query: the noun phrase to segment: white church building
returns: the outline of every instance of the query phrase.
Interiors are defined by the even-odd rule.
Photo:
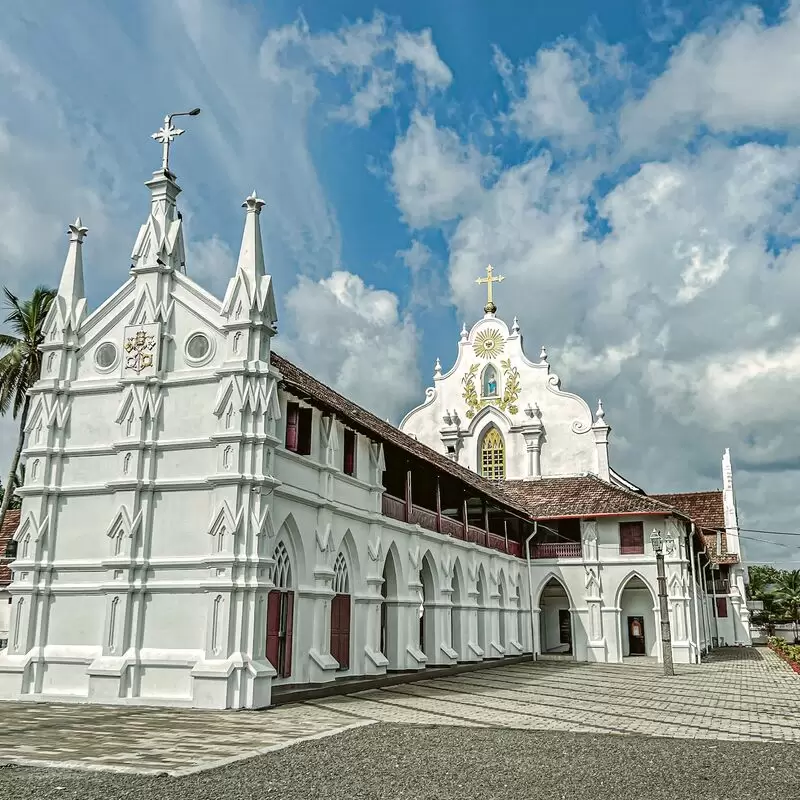
[[[20,520],[7,553],[12,573],[7,647],[0,652],[0,698],[230,708],[268,707],[278,687],[324,684],[343,679],[522,656],[613,662],[638,655],[662,658],[653,530],[664,544],[674,661],[695,663],[712,643],[749,643],[730,460],[725,458],[723,491],[693,495],[650,496],[618,476],[609,465],[609,425],[578,396],[562,391],[543,350],[538,362],[527,360],[516,320],[509,331],[490,300],[482,319],[461,333],[457,362],[445,375],[439,366],[424,403],[406,416],[399,429],[352,403],[272,351],[278,328],[273,283],[265,268],[259,218],[263,204],[254,194],[247,198],[239,262],[221,301],[193,282],[186,260],[176,178],[168,168],[168,135],[163,165],[147,183],[151,207],[135,241],[129,278],[91,313],[85,304],[83,251],[87,231],[80,219],[70,226],[67,257],[45,330],[42,378],[31,391]]]

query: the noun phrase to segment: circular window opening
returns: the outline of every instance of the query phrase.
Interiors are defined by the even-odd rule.
[[[199,361],[205,358],[210,353],[211,345],[209,338],[204,334],[200,333],[196,333],[191,336],[187,342],[186,351],[189,358],[193,361]]]
[[[95,355],[95,362],[98,368],[105,370],[112,368],[116,362],[117,358],[117,349],[114,344],[107,342],[100,345],[97,349]]]

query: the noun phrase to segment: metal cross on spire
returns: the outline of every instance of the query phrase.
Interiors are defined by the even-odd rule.
[[[199,107],[187,112],[178,112],[165,116],[163,126],[156,132],[152,134],[152,138],[162,143],[162,165],[161,169],[165,172],[169,172],[169,155],[170,145],[173,139],[183,134],[184,130],[178,128],[172,125],[172,118],[179,116],[195,116],[199,114],[201,110]]]
[[[487,265],[486,270],[486,277],[476,279],[476,284],[487,284],[487,302],[484,307],[485,313],[495,313],[497,308],[493,301],[493,294],[492,285],[496,282],[501,282],[505,279],[503,275],[493,276],[493,265]]]

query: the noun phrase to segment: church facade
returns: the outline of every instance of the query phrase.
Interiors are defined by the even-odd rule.
[[[244,202],[244,229],[238,263],[222,301],[203,290],[187,273],[177,181],[165,162],[147,183],[151,208],[134,244],[129,278],[91,314],[85,301],[83,251],[87,230],[79,219],[72,226],[57,296],[45,325],[42,378],[31,391],[20,520],[7,553],[12,575],[8,646],[0,652],[0,698],[227,708],[264,708],[283,687],[530,654],[612,662],[638,653],[660,657],[655,571],[650,532],[657,529],[665,545],[674,658],[694,662],[713,636],[703,575],[711,562],[708,535],[688,507],[649,496],[618,479],[608,465],[608,425],[579,398],[562,391],[543,354],[538,363],[526,362],[518,325],[509,329],[491,311],[461,338],[457,363],[398,429],[360,408],[274,352],[277,323],[273,283],[265,267],[259,220],[263,203],[253,194]],[[720,532],[732,554],[735,530]]]

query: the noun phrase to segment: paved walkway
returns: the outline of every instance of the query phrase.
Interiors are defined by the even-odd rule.
[[[651,664],[591,665],[552,661],[511,665],[426,681],[281,707],[261,712],[213,712],[140,708],[0,703],[0,762],[180,775],[209,768],[378,721],[409,724],[647,735],[700,739],[800,743],[800,678],[768,649],[719,650],[709,663],[699,666],[677,666],[676,677],[664,678],[660,666]]]

